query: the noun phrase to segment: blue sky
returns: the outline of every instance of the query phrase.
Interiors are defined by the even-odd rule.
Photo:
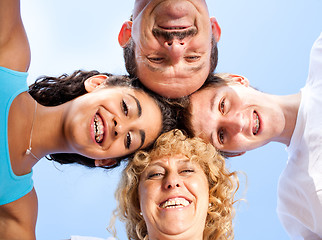
[[[312,44],[322,30],[322,0],[263,0],[259,1],[251,0],[207,0],[210,15],[215,16],[222,28],[222,37],[219,43],[219,59],[218,72],[231,72],[246,76],[254,87],[271,94],[290,94],[298,92],[305,83],[308,71],[309,54]],[[57,75],[71,72],[76,69],[97,70],[120,74],[125,73],[122,51],[117,42],[117,35],[122,22],[130,17],[134,0],[113,1],[109,0],[46,0],[22,0],[22,14],[32,50],[32,59],[29,82],[33,82],[38,75]],[[115,205],[114,190],[119,178],[121,168],[108,172],[98,169],[90,170],[80,166],[62,166],[44,159],[34,167],[34,180],[39,202],[39,209],[37,229],[37,239],[48,240],[66,239],[73,235],[84,235],[106,238],[111,235],[105,230]],[[287,157],[284,146],[277,143],[271,143],[261,148],[249,152],[243,156],[227,161],[231,169],[242,171],[248,176],[240,175],[241,185],[240,197],[247,199],[238,205],[235,221],[235,239],[240,240],[259,239],[263,240],[288,239],[280,224],[276,212],[276,193],[278,178],[286,163]],[[117,224],[119,239],[127,239],[122,224]]]

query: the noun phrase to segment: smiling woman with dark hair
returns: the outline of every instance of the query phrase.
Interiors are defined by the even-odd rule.
[[[132,80],[125,76],[112,76],[94,71],[89,72],[77,71],[69,76],[65,74],[59,77],[41,77],[28,89],[26,79],[30,61],[30,50],[28,41],[20,15],[20,2],[16,0],[0,0],[0,80],[2,84],[0,91],[1,120],[0,135],[0,239],[35,239],[35,228],[37,217],[37,195],[33,187],[32,168],[43,156],[50,155],[50,159],[63,163],[77,163],[91,167],[95,166],[112,168],[118,165],[120,160],[126,158],[137,150],[149,147],[162,132],[173,127],[172,111],[167,103],[157,96],[150,92],[145,92],[138,84],[138,80]]]

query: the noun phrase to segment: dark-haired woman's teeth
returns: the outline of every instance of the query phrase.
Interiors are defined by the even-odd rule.
[[[101,143],[103,139],[104,135],[104,126],[101,118],[97,113],[94,117],[94,128],[95,136],[95,140],[97,143]]]

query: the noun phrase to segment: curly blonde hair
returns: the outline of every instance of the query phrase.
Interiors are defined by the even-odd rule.
[[[229,172],[225,166],[225,159],[215,149],[211,144],[208,144],[199,138],[188,138],[181,130],[173,130],[160,136],[156,141],[152,150],[148,151],[141,151],[137,152],[132,160],[131,160],[123,171],[121,180],[116,191],[115,196],[118,204],[117,209],[113,212],[114,217],[109,228],[115,233],[114,222],[116,217],[125,222],[128,239],[143,240],[148,239],[147,227],[143,218],[140,214],[140,207],[138,189],[141,175],[148,166],[152,160],[158,159],[167,156],[183,155],[200,165],[207,177],[209,186],[209,200],[210,206],[208,210],[206,222],[203,237],[204,240],[226,240],[234,238],[232,222],[235,213],[233,205],[235,203],[234,198],[235,194],[239,187],[239,183],[236,172]]]

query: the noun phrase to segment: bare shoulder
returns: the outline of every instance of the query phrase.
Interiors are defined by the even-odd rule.
[[[23,197],[13,202],[0,206],[0,239],[9,239],[13,240],[18,239],[35,240],[35,230],[38,208],[38,202],[36,193],[34,189]]]
[[[30,63],[30,48],[28,40],[23,24],[20,13],[20,0],[0,0],[0,66],[2,66],[14,70],[24,72],[28,70]]]

